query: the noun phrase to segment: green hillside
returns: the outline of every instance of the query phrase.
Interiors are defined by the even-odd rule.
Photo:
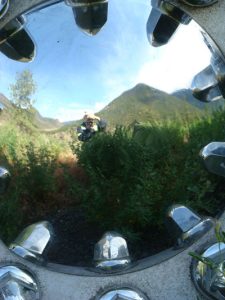
[[[148,86],[144,84],[138,84],[133,88],[125,92],[108,104],[105,108],[95,114],[108,121],[108,128],[115,128],[116,125],[121,125],[128,126],[138,122],[144,123],[153,122],[157,122],[161,120],[170,120],[176,119],[187,120],[193,119],[197,116],[203,115],[203,110],[201,106],[197,107],[172,95]],[[60,129],[63,130],[67,130],[72,127],[74,127],[81,123],[81,119],[76,121],[68,122]]]
[[[122,125],[129,125],[135,122],[150,122],[159,121],[163,119],[190,119],[202,114],[202,112],[200,108],[195,107],[190,104],[180,100],[176,97],[156,89],[143,84],[138,84],[133,88],[125,92],[117,98],[97,114],[108,121],[111,127],[115,127],[117,124]]]
[[[47,131],[52,130],[58,129],[63,125],[58,120],[44,117],[34,108],[32,108],[32,122],[35,129]],[[0,92],[0,107],[1,111],[0,120],[0,125],[2,125],[10,121],[11,121],[12,118],[15,111],[15,107],[13,103],[6,97],[2,94]],[[30,114],[27,110],[27,117]]]
[[[59,120],[55,119],[48,118],[41,116],[41,115],[35,108],[35,114],[34,121],[36,125],[39,129],[46,130],[52,130],[60,128],[62,125]]]
[[[192,95],[192,91],[189,89],[180,89],[182,90],[178,90],[172,93],[172,95],[182,100],[187,102],[192,105],[198,108],[206,110],[210,112],[212,112],[221,108],[224,108],[225,104],[225,99],[221,99],[218,101],[213,101],[208,103],[199,101]]]
[[[13,106],[11,102],[1,93],[0,94],[0,102],[1,108],[12,108]]]

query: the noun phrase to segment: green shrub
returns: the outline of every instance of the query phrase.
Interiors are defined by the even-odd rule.
[[[14,240],[18,234],[18,229],[21,228],[22,230],[22,224],[23,218],[22,211],[20,207],[18,196],[15,190],[9,190],[7,194],[7,196],[1,196],[0,199],[0,237],[4,242],[8,244],[8,243],[12,242],[13,238]]]
[[[75,165],[74,159],[68,164],[59,163],[58,158],[59,154],[68,151],[68,144],[50,135],[41,134],[35,131],[31,134],[12,124],[1,128],[0,135],[0,163],[9,169],[12,174],[12,181],[9,191],[6,196],[0,198],[0,235],[10,240],[21,229],[26,225],[36,221],[60,208],[68,208],[72,206],[82,206],[89,221],[101,224],[103,230],[116,230],[122,232],[131,239],[137,239],[150,228],[161,231],[163,227],[165,212],[169,205],[179,203],[189,206],[202,214],[215,215],[224,206],[225,187],[223,179],[206,171],[199,157],[199,150],[210,142],[225,139],[225,113],[222,109],[209,116],[189,123],[175,122],[166,122],[138,125],[132,130],[119,127],[113,132],[100,133],[87,142],[82,144],[76,140],[68,142],[78,160],[79,166]]]
[[[67,198],[62,202],[58,188],[57,179],[55,175],[56,169],[59,164],[57,160],[59,154],[68,150],[63,143],[51,137],[40,134],[34,133],[34,135],[29,135],[13,125],[3,127],[0,133],[0,166],[6,167],[10,171],[12,178],[9,190],[4,196],[0,197],[0,235],[4,237],[8,241],[12,239],[24,226],[41,219],[47,214],[57,210],[61,206],[66,203]]]
[[[148,216],[144,217],[147,212],[142,204],[141,208],[136,201],[139,197],[145,197],[139,201],[143,204],[145,200],[147,204],[148,193],[142,193],[145,188],[143,181],[144,176],[148,163],[145,154],[144,147],[133,139],[127,131],[118,127],[114,133],[104,133],[97,136],[88,142],[83,144],[81,148],[77,153],[80,165],[85,169],[89,179],[89,184],[84,194],[83,204],[90,220],[100,222],[104,228],[110,226],[120,226],[125,227],[134,224],[140,223],[140,227],[144,223]],[[139,221],[140,213],[142,217]]]
[[[221,110],[211,115],[188,124],[179,122],[141,125],[136,126],[133,133],[122,128],[118,128],[114,133],[107,133],[96,136],[88,142],[83,144],[77,151],[79,163],[83,167],[89,178],[89,184],[83,192],[82,202],[90,221],[99,222],[105,230],[120,228],[123,232],[140,234],[142,230],[152,227],[162,229],[166,210],[171,204],[180,203],[190,207],[205,215],[215,215],[223,204],[225,192],[223,179],[206,171],[199,156],[200,149],[212,140],[223,140],[225,136],[224,124],[225,112]]]

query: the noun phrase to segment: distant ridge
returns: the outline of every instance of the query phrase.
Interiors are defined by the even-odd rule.
[[[110,126],[114,127],[119,124],[120,125],[129,125],[135,122],[147,122],[158,121],[164,119],[186,118],[188,114],[189,117],[194,116],[201,114],[201,108],[193,105],[187,101],[183,101],[176,96],[167,93],[151,87],[145,84],[140,83],[131,89],[126,91],[114,100],[108,104],[105,108],[98,112],[98,115],[107,120],[110,124]]]
[[[41,116],[41,114],[35,108],[35,122],[40,129],[51,130],[60,128],[60,127],[64,125],[57,119],[54,119]]]
[[[218,101],[214,101],[209,103],[205,103],[200,101],[193,96],[191,90],[189,89],[183,89],[173,92],[172,95],[174,96],[181,99],[194,106],[201,109],[205,109],[214,110],[224,106],[225,102],[225,100],[223,99]]]
[[[37,109],[33,108],[34,112],[34,118],[33,122],[36,127],[41,130],[51,130],[60,128],[63,124],[58,121],[60,120],[43,117],[41,115],[38,111]],[[14,104],[6,97],[1,93],[0,94],[0,109],[3,109],[4,113],[4,114],[0,116],[0,124],[4,124],[5,122],[10,121],[10,117],[12,112],[15,108]]]
[[[12,105],[11,101],[9,101],[7,97],[5,97],[1,92],[0,94],[0,103],[2,106],[2,108],[10,108],[12,109],[13,107],[13,103]]]
[[[224,107],[225,100],[217,101],[210,103],[204,103],[194,98],[190,89],[182,89],[170,94],[144,84],[140,83],[132,88],[124,92],[112,101],[105,107],[95,114],[108,121],[108,129],[113,128],[117,125],[129,126],[136,123],[150,123],[165,120],[174,120],[176,119],[185,120],[204,115],[206,110],[212,111],[220,107]],[[66,130],[79,124],[81,120],[70,121],[62,123],[58,120],[44,117],[34,108],[35,115],[34,124],[39,130]],[[14,109],[14,105],[4,95],[0,93],[0,105],[6,108],[10,111]],[[3,124],[2,120],[0,120],[0,124]]]

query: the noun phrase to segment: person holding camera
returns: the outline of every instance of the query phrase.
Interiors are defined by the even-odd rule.
[[[84,121],[83,121],[81,125],[77,127],[77,129],[78,139],[83,142],[87,141],[92,137],[98,132],[104,131],[106,129],[106,125],[107,125],[106,121],[101,119],[101,118],[93,114],[88,114],[86,113],[83,118]]]

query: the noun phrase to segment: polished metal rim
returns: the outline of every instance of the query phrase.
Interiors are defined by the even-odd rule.
[[[206,7],[214,4],[219,1],[217,0],[180,0],[184,3],[191,6],[196,7]]]
[[[2,8],[0,7],[1,8],[0,15],[0,19],[4,17],[8,10],[9,6],[9,0],[7,0],[7,1],[3,7]]]

